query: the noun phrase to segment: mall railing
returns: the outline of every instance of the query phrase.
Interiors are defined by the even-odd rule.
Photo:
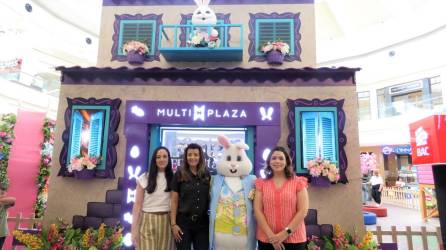
[[[402,207],[418,210],[420,210],[420,204],[419,195],[418,191],[415,191],[398,187],[385,187],[382,192],[382,201],[383,203],[390,204]]]

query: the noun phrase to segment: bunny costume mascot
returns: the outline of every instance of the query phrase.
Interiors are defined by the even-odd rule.
[[[256,250],[256,245],[255,232],[256,228],[251,197],[254,191],[256,175],[249,175],[252,169],[252,165],[245,151],[250,148],[243,142],[232,144],[226,136],[218,136],[218,141],[224,148],[223,154],[221,159],[217,164],[217,175],[212,176],[211,184],[210,225],[210,245],[211,249],[220,250]]]
[[[210,0],[194,0],[198,7],[193,13],[191,21],[192,25],[217,25],[217,17],[213,10],[209,6]],[[192,38],[190,42],[197,47],[214,47],[217,45],[218,37],[218,31],[212,28],[206,27],[196,27],[192,34]]]

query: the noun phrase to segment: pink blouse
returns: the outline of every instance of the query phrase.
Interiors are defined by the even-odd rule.
[[[281,187],[277,188],[276,187],[272,179],[267,180],[259,179],[256,180],[256,189],[263,193],[262,194],[263,212],[270,227],[275,234],[285,229],[289,224],[297,212],[297,193],[308,186],[306,178],[296,176],[285,181]],[[306,231],[304,222],[302,222],[288,238],[283,242],[288,243],[300,243],[306,241]],[[266,235],[258,225],[256,236],[258,240],[267,243],[268,240]]]

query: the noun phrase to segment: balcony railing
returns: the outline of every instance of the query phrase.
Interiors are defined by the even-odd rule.
[[[205,25],[179,24],[174,25],[160,25],[159,43],[159,51],[167,61],[242,61],[243,55],[243,26],[240,24],[227,24]],[[212,48],[208,47],[196,47],[190,44],[189,42],[194,31],[199,28],[206,31],[210,37],[212,29],[216,29],[219,33],[218,41],[216,47]]]

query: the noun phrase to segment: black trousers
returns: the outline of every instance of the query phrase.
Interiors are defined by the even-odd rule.
[[[283,243],[285,247],[285,250],[306,250],[306,242],[301,242],[303,243]],[[273,245],[269,243],[265,243],[261,241],[258,241],[258,249],[261,250],[274,250],[274,249]]]
[[[5,241],[6,237],[0,237],[0,250],[2,249]]]
[[[183,232],[182,239],[180,242],[175,241],[176,247],[177,250],[191,250],[192,245],[194,250],[209,250],[209,220],[207,216],[203,216],[197,220],[192,221],[190,216],[186,216],[179,214],[177,216],[177,223]]]
[[[380,190],[379,192],[380,184],[376,184],[378,185],[373,185],[372,188],[372,196],[374,200],[377,204],[381,204],[381,194]]]

